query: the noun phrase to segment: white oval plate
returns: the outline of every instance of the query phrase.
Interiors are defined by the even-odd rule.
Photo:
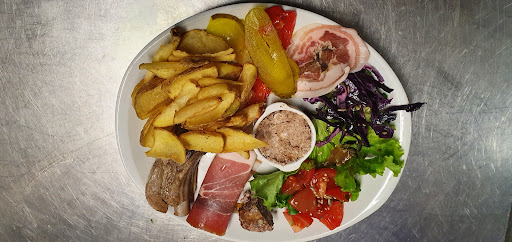
[[[274,214],[274,231],[262,233],[250,232],[242,229],[239,223],[237,214],[233,214],[225,235],[221,237],[199,230],[216,237],[236,241],[296,241],[317,239],[338,232],[355,224],[359,221],[367,217],[381,207],[391,194],[399,181],[400,176],[394,178],[392,172],[386,170],[383,176],[373,178],[368,175],[361,177],[361,191],[358,201],[345,203],[344,210],[344,217],[341,226],[331,231],[317,220],[309,227],[295,234],[280,211]],[[142,191],[140,199],[145,199],[144,193],[146,181],[154,159],[145,156],[146,148],[139,146],[139,136],[145,121],[138,119],[131,104],[131,93],[135,86],[144,77],[145,72],[138,69],[139,64],[151,62],[152,57],[160,45],[169,42],[170,38],[169,30],[172,26],[156,37],[141,50],[128,67],[121,83],[116,104],[116,136],[121,157],[127,171],[135,183]],[[250,9],[257,6],[269,7],[273,4],[249,3],[244,3],[225,6],[206,11],[190,17],[176,24],[186,30],[197,29],[205,29],[209,21],[210,16],[216,13],[228,13],[243,19]],[[402,85],[393,71],[379,53],[368,45],[370,52],[369,64],[373,65],[385,79],[385,84],[395,90],[390,95],[393,105],[407,104],[408,100]],[[396,129],[395,134],[404,150],[403,160],[407,160],[411,137],[411,114],[399,110],[395,124]],[[297,10],[297,18],[295,30],[312,23],[337,24],[333,21],[322,16],[306,10],[287,6],[282,6],[287,10]],[[198,184],[201,184],[210,162],[213,158],[213,154],[208,154],[202,159],[199,167]],[[168,219],[175,219],[187,225],[186,217],[175,217],[170,210]],[[293,98],[289,103],[300,107],[302,100]]]

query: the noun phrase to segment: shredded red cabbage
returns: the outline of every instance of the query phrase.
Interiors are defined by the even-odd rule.
[[[329,142],[341,131],[343,136],[348,135],[354,137],[364,145],[368,147],[369,143],[367,137],[367,127],[370,126],[380,138],[393,138],[394,129],[389,124],[397,117],[394,111],[403,110],[407,112],[412,112],[417,110],[426,103],[416,103],[404,105],[388,106],[392,100],[384,93],[390,93],[394,90],[384,85],[384,80],[378,71],[374,67],[366,65],[361,71],[349,74],[346,80],[330,93],[319,97],[308,98],[303,100],[313,103],[321,103],[320,107],[316,109],[316,113],[310,115],[325,122],[330,126],[336,128],[325,141],[319,141],[316,146],[321,147]]]

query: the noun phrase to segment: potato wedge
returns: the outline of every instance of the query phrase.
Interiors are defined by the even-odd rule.
[[[184,107],[176,112],[173,123],[177,124],[182,123],[191,118],[196,117],[209,112],[217,108],[222,101],[222,97],[210,97],[212,98],[208,98],[200,100],[189,105]]]
[[[250,92],[255,81],[256,81],[257,75],[257,67],[251,64],[244,64],[242,72],[239,78],[239,82],[243,83],[239,90],[240,92],[240,100],[242,104],[244,104],[248,101]]]
[[[228,109],[235,99],[235,95],[234,91],[229,93],[223,94],[221,97],[222,101],[216,108],[202,115],[197,116],[187,119],[186,122],[189,126],[193,126],[213,122],[219,120],[225,112]]]
[[[178,56],[170,55],[168,59],[166,59],[170,62],[183,61],[197,62],[202,61],[223,62],[231,62],[235,60],[237,55],[233,54],[227,54],[229,55],[219,56],[212,56],[214,57],[209,56],[193,55],[180,57]]]
[[[202,87],[205,87],[214,85],[218,84],[223,83],[230,85],[237,86],[242,86],[242,83],[237,81],[221,79],[217,78],[202,78],[198,80],[198,84]]]
[[[190,125],[185,122],[184,127],[184,128],[188,130],[201,131],[214,131],[225,126],[225,124],[229,121],[227,120],[219,120],[217,121],[204,124],[194,125]]]
[[[131,95],[132,101],[132,106],[134,105],[135,101],[135,97],[140,88],[146,83],[148,83],[144,80],[146,79],[142,79],[134,88]]]
[[[220,133],[224,136],[224,148],[222,152],[225,153],[251,150],[268,146],[268,144],[262,141],[255,138],[251,135],[239,130],[228,128],[221,128],[216,131]]]
[[[207,33],[206,31],[202,30],[195,29],[187,32],[183,36],[179,44],[177,49],[188,53],[193,55],[198,54],[215,53],[229,49],[229,47],[221,38]]]
[[[234,116],[228,119],[221,119],[214,122],[206,123],[207,124],[193,125],[189,125],[185,122],[184,128],[188,130],[197,130],[214,131],[220,128],[227,127],[241,127],[245,126],[246,122],[246,118],[243,116]]]
[[[174,77],[188,69],[192,67],[198,67],[207,64],[208,62],[206,59],[201,61],[191,62],[192,61],[169,62],[144,63],[139,66],[139,69],[144,69],[149,71],[153,73],[157,76],[165,79],[169,79]]]
[[[217,67],[218,73],[219,78],[233,80],[237,80],[240,75],[242,71],[242,67],[240,66],[235,65],[227,63],[219,62],[214,62],[214,65]]]
[[[196,57],[207,57],[205,58],[214,57],[219,57],[228,55],[233,53],[234,51],[234,49],[230,48],[229,49],[214,53],[206,53],[197,55],[193,55],[188,53],[184,51],[178,50],[173,51],[172,54],[174,57],[181,58],[193,56]]]
[[[221,83],[202,88],[197,95],[197,99],[200,100],[207,98],[221,96],[222,94],[229,93],[230,91],[228,85],[224,83]]]
[[[157,116],[153,122],[154,127],[166,127],[175,124],[174,121],[175,113],[182,108],[185,107],[190,99],[195,98],[200,89],[198,86],[190,81],[187,81],[184,85],[182,90],[176,99],[168,106]]]
[[[263,105],[263,103],[257,103],[259,104],[255,104],[248,106],[234,114],[233,116],[244,116],[246,119],[246,125],[250,124],[251,123],[255,120],[259,118],[261,115],[261,109]]]
[[[137,115],[140,119],[144,119],[148,117],[151,112],[160,104],[169,99],[168,94],[164,91],[163,91],[161,86],[165,79],[159,78],[154,78],[149,82],[143,85],[138,91],[133,101],[133,105]]]
[[[240,102],[239,97],[236,97],[232,104],[230,106],[222,116],[223,118],[229,117],[236,113],[240,107]]]
[[[146,155],[150,157],[171,159],[177,163],[184,163],[186,159],[186,151],[183,145],[176,135],[169,131],[161,128],[155,128],[153,132],[154,132],[154,143],[150,150],[146,152]]]
[[[145,119],[153,116],[157,116],[168,106],[169,106],[172,101],[172,100],[168,98],[169,99],[167,99],[161,103],[155,106],[155,108],[153,108],[153,110],[146,115],[142,116],[142,119]]]
[[[248,151],[238,151],[237,153],[246,159],[249,159],[250,157],[250,155]]]
[[[152,147],[154,143],[154,127],[152,123],[156,116],[151,116],[153,117],[148,118],[141,132],[139,141],[141,146],[146,147]]]
[[[187,105],[189,105],[193,103],[198,101],[197,95],[196,97],[192,98],[188,100]]]
[[[171,55],[174,50],[176,50],[180,42],[181,38],[179,31],[175,28],[170,29],[171,39],[168,44],[161,45],[153,57],[153,62],[162,62],[167,61],[167,58]]]
[[[144,78],[144,83],[146,83],[153,79],[155,76],[155,74],[153,72],[147,71]]]
[[[246,124],[247,120],[246,117],[242,116],[233,116],[229,118],[229,121],[224,124],[224,126],[229,127],[242,127]]]
[[[183,87],[183,86],[187,81],[196,80],[207,77],[214,78],[218,76],[217,70],[215,66],[209,64],[199,67],[191,68],[180,74],[172,79],[166,80],[162,85],[162,89],[169,94],[170,99],[175,99],[178,95]]]
[[[183,134],[178,137],[186,149],[206,152],[217,153],[222,153],[224,146],[224,140],[222,135],[218,133],[214,132],[202,131],[190,131]]]

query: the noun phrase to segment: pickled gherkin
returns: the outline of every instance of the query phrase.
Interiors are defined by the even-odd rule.
[[[277,96],[284,99],[293,97],[297,89],[297,74],[295,77],[284,49],[283,49],[275,28],[266,12],[261,8],[254,8],[246,15],[245,22],[245,43],[255,66],[257,67],[260,78],[267,87]]]

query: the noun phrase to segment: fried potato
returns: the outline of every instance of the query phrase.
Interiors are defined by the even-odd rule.
[[[219,57],[228,55],[233,53],[234,51],[233,47],[228,49],[214,53],[207,53],[196,55],[192,55],[184,51],[178,50],[173,51],[172,54],[174,57],[178,58],[191,57],[189,56],[200,57]]]
[[[235,99],[235,95],[234,91],[229,93],[223,94],[221,97],[222,101],[216,108],[202,115],[193,117],[189,119],[187,119],[186,124],[190,125],[188,126],[193,126],[197,125],[204,124],[216,121],[222,118],[222,116],[225,112],[228,109]]]
[[[196,61],[194,62],[202,61],[223,62],[231,62],[235,60],[237,55],[233,54],[229,54],[227,55],[220,56],[216,56],[210,57],[212,56],[193,55],[180,57],[172,55],[171,54],[167,60],[170,62],[177,61]]]
[[[198,101],[197,95],[196,97],[192,98],[188,100],[187,105],[189,105],[193,103]]]
[[[224,146],[224,139],[222,135],[218,133],[214,132],[202,131],[190,131],[180,135],[179,139],[182,143],[186,149],[206,152],[217,153],[222,153]]]
[[[143,80],[144,80],[144,83],[146,83],[153,79],[155,76],[155,74],[153,72],[149,71],[147,71]]]
[[[191,68],[180,74],[172,79],[166,80],[162,85],[162,89],[166,91],[171,99],[173,99],[177,97],[183,87],[184,83],[191,80],[196,80],[207,77],[214,78],[218,76],[217,70],[215,66],[209,64],[199,67]]]
[[[223,153],[252,150],[258,148],[265,147],[269,145],[265,142],[264,142],[253,137],[253,136],[242,131],[229,128],[221,128],[216,131],[220,133],[224,136],[224,148],[222,152]]]
[[[131,95],[132,101],[132,106],[134,105],[135,101],[135,97],[140,88],[146,83],[148,83],[144,80],[146,79],[142,79],[134,88],[134,90],[133,90]]]
[[[250,155],[248,151],[237,151],[237,153],[243,157],[243,158],[248,159],[250,158]]]
[[[181,38],[179,31],[175,28],[170,29],[171,39],[169,43],[161,46],[159,48],[153,57],[153,62],[162,62],[167,61],[167,58],[171,55],[174,50],[176,50],[180,42]]]
[[[188,130],[197,130],[214,131],[220,128],[225,127],[243,127],[246,123],[246,118],[243,116],[234,116],[228,119],[221,119],[214,122],[206,123],[207,124],[191,125],[185,123],[184,128]]]
[[[176,135],[169,131],[161,128],[155,128],[153,132],[154,132],[154,143],[150,150],[146,152],[146,155],[150,157],[171,159],[180,164],[185,162],[186,158],[186,151],[183,145],[180,141]]]
[[[209,34],[205,31],[196,29],[197,30],[192,30],[185,33],[180,42],[177,49],[188,53],[194,55],[198,54],[215,53],[229,49],[229,46],[219,37]]]
[[[243,127],[245,125],[247,121],[246,117],[242,116],[233,116],[229,118],[229,121],[223,126],[230,127]]]
[[[230,91],[228,85],[224,83],[220,83],[214,85],[202,88],[197,95],[197,99],[200,100],[207,98],[213,97],[220,96],[223,94],[231,92]]]
[[[257,103],[259,104],[254,104],[244,108],[233,115],[233,117],[238,116],[244,116],[246,119],[246,125],[248,125],[261,116],[261,109],[263,105],[263,103]]]
[[[242,71],[242,67],[240,66],[235,65],[227,63],[219,62],[214,62],[214,65],[217,67],[218,73],[219,78],[225,79],[236,80],[240,75]]]
[[[189,81],[184,84],[181,92],[175,100],[168,106],[154,119],[153,124],[156,127],[166,127],[175,124],[174,122],[175,112],[186,106],[188,101],[193,98],[195,98],[200,89],[195,83]]]
[[[198,84],[202,87],[205,87],[214,85],[218,84],[223,83],[230,85],[237,86],[242,86],[242,83],[237,81],[221,79],[217,78],[202,78],[198,80]]]
[[[225,119],[219,119],[219,120],[212,122],[203,124],[193,125],[187,124],[187,122],[184,123],[184,128],[188,130],[203,131],[215,131],[220,128],[225,127],[226,123],[228,123],[229,120]]]
[[[139,67],[139,69],[144,69],[149,71],[153,73],[157,76],[165,79],[169,79],[174,77],[179,74],[192,67],[198,67],[207,64],[208,62],[207,60],[198,61],[194,62],[190,61],[170,62],[143,63]]]
[[[133,105],[137,115],[140,119],[144,119],[148,117],[151,112],[160,104],[169,99],[168,94],[163,90],[161,85],[166,79],[158,78],[154,78],[149,82],[144,84],[137,92],[133,101]]]
[[[236,113],[240,107],[240,104],[239,97],[236,97],[232,104],[230,106],[222,116],[223,117],[229,117]]]
[[[257,67],[251,64],[244,64],[242,72],[239,78],[239,82],[243,83],[242,84],[242,85],[239,90],[240,90],[240,100],[242,104],[244,104],[248,101],[250,92],[255,81],[257,77]]]
[[[152,147],[154,143],[154,127],[152,123],[156,116],[151,116],[146,122],[146,123],[141,131],[140,137],[139,141],[141,146],[146,147]]]
[[[177,124],[185,122],[188,119],[199,116],[202,114],[208,113],[216,108],[220,105],[222,101],[222,97],[210,97],[212,98],[208,98],[200,100],[189,105],[184,107],[176,112],[174,119],[174,123]]]

